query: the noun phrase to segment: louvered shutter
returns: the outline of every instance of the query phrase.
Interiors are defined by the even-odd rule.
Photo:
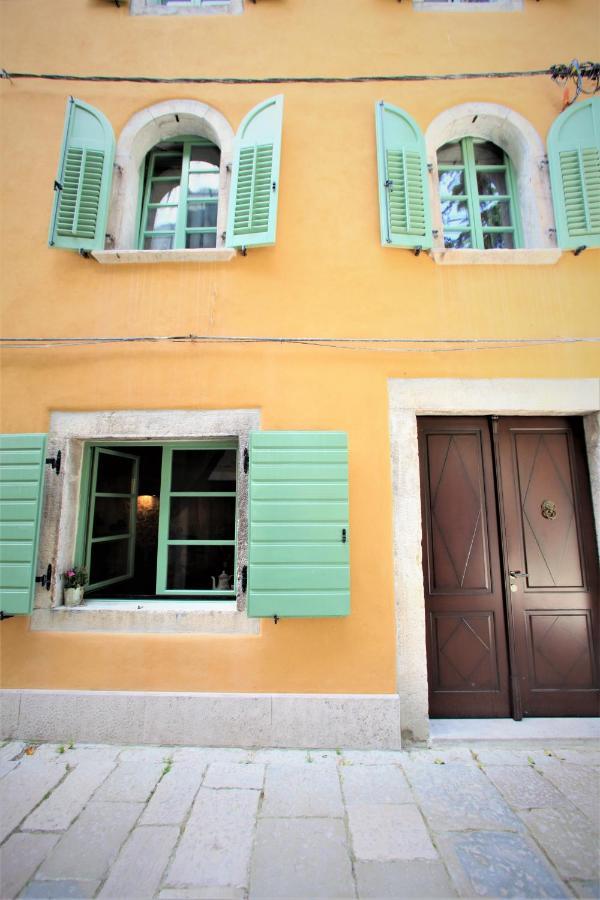
[[[104,249],[115,147],[114,135],[110,124],[102,113],[80,100],[68,98],[61,154],[55,186],[55,193],[48,244],[53,247],[81,250]]]
[[[591,98],[575,104],[557,117],[550,130],[548,138],[548,155],[558,243],[563,249],[574,249],[581,246],[594,247],[600,246],[600,98]]]
[[[376,128],[380,213],[381,239],[383,246],[390,246],[429,249],[432,245],[431,219],[425,146],[423,135],[415,121],[401,109],[381,101],[376,104]]]
[[[248,616],[307,617],[344,616],[350,612],[349,573],[348,488],[347,435],[340,432],[254,432],[250,434],[249,504]]]
[[[0,609],[5,614],[30,614],[32,607],[36,575],[38,538],[41,516],[46,440],[46,434],[14,434],[0,436]]]
[[[232,183],[229,206],[226,243],[228,247],[235,248],[271,245],[275,243],[278,198],[283,101],[283,95],[278,95],[256,106],[243,120],[235,139]]]

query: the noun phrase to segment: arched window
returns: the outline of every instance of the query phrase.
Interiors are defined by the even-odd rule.
[[[220,148],[208,139],[196,136],[161,141],[147,154],[145,162],[139,233],[139,250],[158,250],[213,248],[217,245],[217,221],[219,197]]]
[[[450,249],[514,249],[522,246],[519,214],[516,202],[514,173],[510,159],[504,151],[494,143],[479,138],[466,137],[445,144],[437,150],[439,188],[444,247]]]

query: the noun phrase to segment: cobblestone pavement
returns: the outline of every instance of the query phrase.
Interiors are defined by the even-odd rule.
[[[543,749],[455,749],[397,752],[257,750],[41,744],[10,742],[0,747],[0,834],[1,898],[159,898],[163,900],[219,900],[249,898],[306,898],[589,897],[599,897],[600,749],[590,744],[569,748],[550,745]]]

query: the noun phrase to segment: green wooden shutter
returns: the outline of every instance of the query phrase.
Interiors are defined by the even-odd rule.
[[[557,232],[557,244],[564,249],[600,246],[600,98],[591,98],[567,108],[554,122],[548,135],[548,156]]]
[[[249,450],[249,519],[248,616],[310,617],[343,616],[350,612],[349,576],[347,435],[340,432],[251,432]]]
[[[13,434],[0,436],[0,608],[4,614],[29,614],[32,608],[36,575],[38,539],[41,515],[46,444],[46,434]]]
[[[115,147],[114,135],[109,122],[102,113],[82,101],[70,97],[67,104],[63,140],[56,183],[48,244],[52,247],[80,250],[104,249],[107,217],[109,205]]]
[[[278,95],[256,106],[244,119],[237,133],[235,141],[232,180],[228,217],[226,244],[232,248],[273,245],[275,241],[278,198],[283,104],[283,95]]]
[[[423,135],[417,123],[402,109],[380,101],[376,105],[376,128],[380,213],[381,240],[384,246],[430,249],[432,245],[432,233],[425,146]]]

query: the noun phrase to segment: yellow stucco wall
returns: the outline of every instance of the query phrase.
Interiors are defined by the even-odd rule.
[[[598,334],[599,251],[564,255],[555,266],[438,267],[428,257],[380,247],[373,107],[382,98],[409,111],[424,130],[442,110],[471,100],[504,104],[525,116],[544,138],[561,107],[562,91],[545,78],[419,83],[278,86],[78,84],[20,80],[0,83],[2,110],[3,217],[2,221],[3,331],[6,336],[132,335],[181,333],[427,337],[532,337]],[[598,351],[592,344],[468,352],[374,353],[287,347],[165,345],[4,352],[2,376],[2,431],[46,431],[52,410],[261,408],[263,429],[346,429],[350,447],[352,615],[346,619],[265,621],[258,636],[57,634],[30,631],[27,618],[2,622],[2,680],[5,687],[213,691],[389,692],[396,687],[390,455],[386,383],[388,378],[590,377],[598,374]],[[598,55],[599,4],[592,0],[525,0],[522,13],[419,13],[405,0],[259,0],[238,17],[135,17],[103,0],[3,0],[3,66],[10,71],[197,76],[343,75],[533,69]],[[117,135],[134,112],[165,99],[184,98],[208,102],[236,128],[251,106],[281,90],[285,99],[277,245],[222,264],[106,266],[46,247],[47,231],[66,100],[70,92],[105,112]]]

